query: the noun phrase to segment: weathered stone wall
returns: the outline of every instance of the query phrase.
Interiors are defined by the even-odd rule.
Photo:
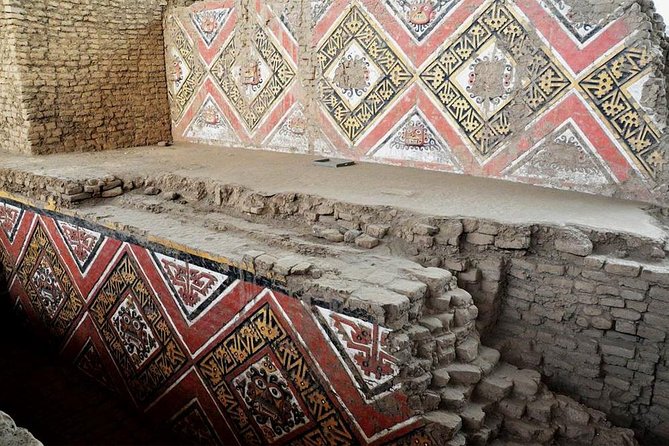
[[[2,146],[38,154],[69,151],[100,150],[152,144],[169,138],[169,113],[165,80],[162,23],[162,15],[166,1],[154,0],[139,2],[127,0],[115,1],[66,0],[57,2],[37,1],[26,2],[9,0],[16,30],[15,62],[4,69],[21,72],[20,83],[10,92],[15,110],[21,110],[16,105],[21,101],[29,124],[28,136],[29,144],[8,144],[3,140]],[[16,133],[20,123],[15,120],[4,126]]]
[[[20,68],[17,64],[16,57],[17,32],[22,19],[18,1],[3,0],[0,4],[0,58],[3,62],[0,66],[0,149],[15,152],[24,152],[28,151],[27,128],[27,123],[21,95],[22,89],[20,77],[21,73]]]
[[[666,52],[662,21],[649,1],[468,0],[426,1],[411,9],[410,2],[398,0],[370,1],[260,2],[208,1],[175,11],[166,20],[167,70],[175,139],[224,145],[327,155],[500,178],[541,185],[666,203],[668,154],[665,135],[667,112],[665,69]]]

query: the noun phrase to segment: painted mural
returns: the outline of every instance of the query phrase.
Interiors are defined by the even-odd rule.
[[[598,18],[597,24],[573,12],[567,0],[398,0],[314,1],[302,3],[311,11],[287,11],[291,3],[277,8],[273,2],[252,1],[242,15],[232,0],[200,3],[177,11],[167,19],[168,68],[173,69],[170,85],[175,140],[325,155],[484,176],[595,193],[651,199],[655,187],[664,180],[669,156],[661,141],[666,123],[649,108],[646,87],[665,80],[657,72],[662,52],[638,36],[638,11]]]
[[[266,281],[225,261],[170,248],[169,244],[150,243],[71,217],[42,210],[6,198],[0,200],[0,259],[7,274],[13,308],[49,339],[81,372],[131,401],[143,413],[175,430],[194,444],[258,445],[435,444],[422,421],[411,416],[406,397],[393,383],[400,369],[388,346],[389,329],[327,308],[309,306],[282,291],[280,284]]]

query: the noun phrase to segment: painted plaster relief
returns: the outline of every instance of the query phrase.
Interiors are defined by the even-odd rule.
[[[6,231],[0,231],[0,253],[11,268],[7,270],[10,292],[15,299],[14,309],[33,324],[48,331],[65,359],[103,385],[134,402],[140,411],[200,444],[286,445],[389,444],[398,446],[412,444],[420,437],[426,445],[439,445],[425,430],[425,422],[411,415],[405,394],[391,382],[399,373],[399,364],[390,352],[389,329],[350,315],[310,306],[276,288],[276,284],[235,267],[153,242],[144,246],[120,233],[76,219],[2,199],[0,209],[11,210],[11,240]],[[83,257],[89,262],[84,274],[79,267]],[[392,414],[382,410],[385,404],[394,407]]]
[[[402,23],[411,34],[415,40],[421,41],[433,31],[460,0],[385,0],[385,4],[390,10]]]
[[[374,149],[370,152],[369,156],[389,161],[404,161],[426,162],[448,167],[453,171],[461,171],[459,164],[448,145],[420,111],[414,108],[392,133]]]
[[[399,0],[313,1],[298,8],[292,4],[251,4],[241,16],[232,1],[211,2],[177,11],[172,19],[175,31],[168,35],[168,59],[176,64],[171,81],[175,139],[301,153],[325,153],[335,156],[499,178],[568,189],[576,185],[581,191],[652,201],[662,200],[661,187],[666,181],[668,153],[662,141],[666,125],[665,79],[662,73],[662,49],[644,38],[642,22],[651,20],[628,0],[612,2],[557,0]],[[571,121],[595,150],[570,150],[560,163],[565,166],[558,179],[537,169],[520,172],[517,167],[530,159],[538,144]],[[311,26],[305,26],[295,14],[303,8],[311,11]],[[199,74],[197,60],[206,61],[206,76]],[[594,168],[599,174],[584,178]]]
[[[558,129],[517,161],[509,170],[507,174],[512,177],[516,177],[529,181],[541,181],[546,178],[550,178],[557,184],[571,184],[578,190],[593,184],[601,186],[607,186],[615,183],[615,178],[598,155],[596,150],[578,127],[571,122]]]

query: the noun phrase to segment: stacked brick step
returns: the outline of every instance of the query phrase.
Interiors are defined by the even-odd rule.
[[[541,376],[537,371],[519,368],[500,361],[500,351],[481,345],[475,324],[478,312],[469,293],[459,287],[449,272],[435,268],[412,271],[414,277],[428,284],[429,295],[424,315],[407,333],[413,344],[414,361],[424,368],[431,368],[431,379],[423,390],[414,396],[415,403],[430,411],[423,415],[426,421],[433,424],[444,444],[451,446],[496,444],[557,444],[635,445],[632,431],[610,427],[603,413],[588,408],[567,397],[554,394],[541,381]]]

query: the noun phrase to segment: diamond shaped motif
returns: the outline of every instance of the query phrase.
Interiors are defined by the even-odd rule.
[[[18,276],[25,287],[32,305],[39,315],[42,321],[53,333],[58,338],[65,336],[79,316],[84,306],[84,301],[75,288],[72,280],[61,263],[59,257],[41,224],[38,224],[33,233],[21,263],[17,268]]]
[[[269,34],[261,27],[257,26],[254,32],[252,45],[245,45],[237,31],[211,67],[211,72],[219,86],[250,131],[254,131],[262,120],[271,110],[290,85],[296,76],[295,71],[273,41]]]
[[[585,78],[580,84],[601,116],[619,137],[627,150],[638,162],[648,174],[655,177],[669,161],[659,144],[661,134],[649,115],[637,101],[639,83],[652,68],[650,53],[645,48],[626,48],[615,54]]]
[[[287,380],[283,375],[273,360],[270,355],[266,355],[248,368],[232,381],[233,386],[265,438],[270,444],[295,431],[306,424],[308,420],[306,413],[299,403]]]
[[[409,84],[413,79],[413,74],[361,8],[354,4],[342,17],[322,43],[318,51],[318,58],[322,74],[320,84],[321,102],[330,116],[351,142],[356,141],[371,125],[374,121]]]
[[[207,47],[211,47],[212,43],[216,38],[228,19],[232,11],[232,8],[218,8],[216,9],[209,9],[191,13],[191,19],[195,27],[205,43]]]
[[[124,377],[133,397],[140,403],[144,403],[186,364],[187,358],[173,331],[162,314],[137,265],[128,253],[124,253],[107,276],[102,279],[102,285],[92,299],[89,311],[113,359]]]
[[[171,44],[167,51],[167,65],[168,91],[172,100],[173,114],[176,123],[180,120],[187,106],[195,95],[200,84],[205,77],[206,71],[195,50],[187,34],[175,18],[171,16],[168,30],[171,34]]]
[[[311,444],[353,444],[353,438],[343,414],[319,381],[317,372],[296,342],[290,329],[283,327],[276,313],[268,303],[245,315],[234,330],[227,335],[202,358],[198,361],[197,368],[208,388],[217,399],[219,406],[243,442],[250,445],[281,444],[294,444],[293,433],[299,430],[301,437],[309,439]]]
[[[398,18],[414,39],[418,42],[423,41],[442,21],[460,0],[385,0],[386,7],[390,10],[392,14]]]
[[[481,160],[486,160],[513,135],[512,114],[528,117],[541,113],[569,87],[570,81],[559,66],[554,63],[543,49],[538,46],[504,1],[496,0],[436,58],[421,75],[421,79],[442,105],[467,139],[471,151]],[[465,77],[463,70],[469,70]]]

